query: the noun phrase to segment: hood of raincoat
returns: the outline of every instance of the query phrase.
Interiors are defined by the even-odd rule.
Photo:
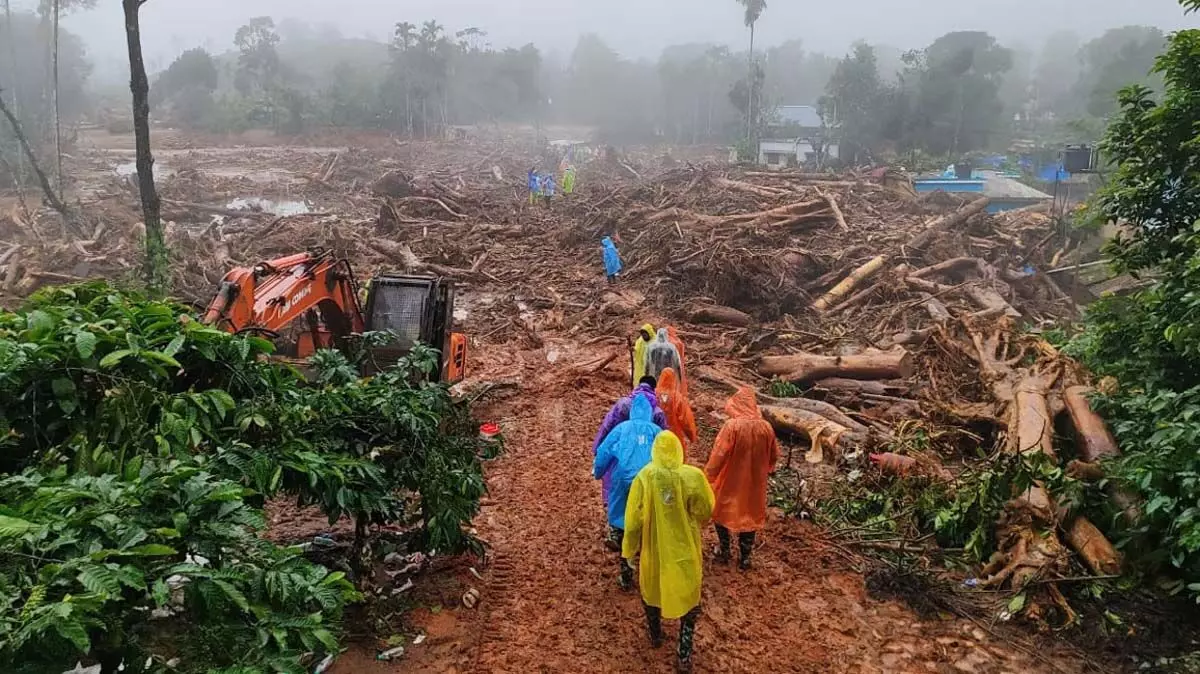
[[[662,468],[673,469],[683,466],[683,448],[680,440],[673,432],[665,431],[657,435],[652,447],[651,460],[654,465]]]
[[[732,419],[753,419],[758,420],[762,418],[761,413],[757,404],[756,397],[754,390],[748,387],[742,387],[728,400],[725,406],[725,413]]]
[[[665,405],[671,402],[676,396],[680,395],[679,384],[679,379],[673,368],[667,368],[663,370],[658,379],[658,386],[656,390],[660,404]]]
[[[640,331],[643,331],[652,336],[654,336],[656,333],[654,326],[650,323],[645,323],[640,327]]]
[[[649,398],[645,391],[638,391],[632,398],[629,421],[644,422],[652,422],[653,410],[653,403]]]
[[[669,334],[667,328],[661,328],[657,330],[656,337],[656,342],[665,344],[669,342]]]

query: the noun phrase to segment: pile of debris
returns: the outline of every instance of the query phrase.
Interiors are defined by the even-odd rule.
[[[384,269],[453,277],[481,310],[471,317],[474,337],[497,343],[521,339],[539,347],[544,336],[621,335],[646,314],[670,316],[689,343],[688,355],[708,381],[731,386],[780,380],[807,392],[802,398],[767,398],[765,413],[777,428],[808,440],[810,461],[832,463],[861,446],[886,445],[896,424],[919,417],[947,427],[994,427],[1007,453],[1041,452],[1054,457],[1051,428],[1057,411],[1068,409],[1092,461],[1116,448],[1081,393],[1087,376],[1038,337],[1015,330],[1017,323],[1036,327],[1076,315],[1076,305],[1045,271],[1070,261],[1074,247],[1041,207],[991,214],[987,198],[944,194],[916,195],[907,176],[890,171],[843,175],[761,171],[634,158],[611,151],[580,167],[580,191],[548,205],[528,203],[524,172],[545,161],[535,147],[502,142],[460,145],[398,142],[394,147],[290,155],[288,196],[302,199],[306,213],[229,206],[249,188],[243,180],[194,169],[184,157],[162,184],[178,294],[205,303],[227,269],[308,249],[331,249],[365,277]],[[0,287],[7,298],[21,297],[42,284],[128,274],[140,259],[140,215],[132,182],[114,179],[68,223],[47,211],[0,214]],[[1109,573],[1120,566],[1115,552],[1086,517],[1059,513],[1050,494],[1036,488],[1017,495],[998,529],[1000,554],[987,584],[1049,579],[1065,571],[1056,527],[1094,573]],[[599,242],[606,235],[616,240],[626,266],[619,285],[604,285]],[[1129,495],[1113,494],[1133,514]],[[932,474],[953,475],[944,466],[933,466]],[[912,467],[899,457],[885,465]]]

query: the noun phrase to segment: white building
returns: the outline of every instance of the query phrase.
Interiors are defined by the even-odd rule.
[[[799,138],[790,140],[767,139],[759,141],[758,163],[772,169],[786,168],[790,165],[803,165],[818,162],[817,150],[809,140]],[[825,146],[825,159],[831,159],[839,158],[837,143],[831,143]]]

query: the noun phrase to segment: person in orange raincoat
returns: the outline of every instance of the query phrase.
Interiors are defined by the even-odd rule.
[[[740,553],[739,568],[744,571],[749,568],[756,533],[765,525],[767,501],[767,477],[775,469],[780,453],[774,430],[761,416],[753,389],[743,386],[726,402],[725,411],[729,418],[718,435],[705,470],[716,497],[713,519],[720,544],[717,561],[727,564],[730,560],[731,534],[737,533]]]
[[[656,393],[657,402],[666,416],[667,429],[673,432],[682,442],[685,452],[689,445],[697,440],[697,427],[694,413],[689,403],[680,379],[672,368],[666,368],[662,372],[657,384]]]

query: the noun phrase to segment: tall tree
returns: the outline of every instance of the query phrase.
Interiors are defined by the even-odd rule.
[[[55,151],[56,183],[59,199],[63,197],[62,146],[60,92],[60,21],[63,12],[76,8],[90,8],[95,6],[96,0],[41,0],[40,9],[43,17],[49,16],[51,21],[51,93],[53,116],[53,130]]]
[[[142,270],[144,279],[151,290],[160,293],[168,292],[170,282],[169,259],[161,217],[161,202],[155,186],[153,170],[154,163],[150,140],[149,105],[149,85],[143,57],[140,36],[140,8],[149,0],[122,0],[130,68],[130,83],[132,98],[133,120],[135,132],[136,167],[145,228],[145,257]]]
[[[883,103],[884,89],[879,73],[875,51],[869,44],[859,43],[852,53],[839,62],[827,86],[827,94],[821,101],[822,117],[832,123],[840,140],[840,157],[857,162],[857,157],[863,150],[869,150],[879,141],[882,132],[885,107]]]
[[[19,76],[15,38],[10,0],[4,0],[5,23],[8,46],[10,66],[12,70],[13,111],[15,119],[20,119],[21,115]],[[25,157],[18,151],[16,160],[17,164],[17,172],[16,181],[18,193],[23,199]]]
[[[1012,54],[986,32],[952,32],[939,38],[924,51],[905,54],[907,67],[901,78],[901,98],[907,107],[900,138],[902,146],[922,149],[935,154],[956,154],[984,148],[1003,122],[1003,105],[997,96],[1004,76],[1012,66]]]
[[[753,84],[756,80],[754,61],[754,44],[756,24],[767,6],[766,0],[736,0],[744,9],[744,23],[749,30],[750,37],[747,76],[747,144],[752,141],[754,122],[754,96],[755,88]]]
[[[1151,72],[1157,57],[1166,45],[1166,37],[1160,29],[1147,26],[1126,26],[1111,30],[1083,46],[1079,55],[1084,68],[1074,91],[1075,99],[1085,106],[1081,111],[1095,117],[1105,117],[1117,111],[1117,93],[1130,84],[1145,84],[1155,91],[1161,91],[1163,86],[1161,74]]]

